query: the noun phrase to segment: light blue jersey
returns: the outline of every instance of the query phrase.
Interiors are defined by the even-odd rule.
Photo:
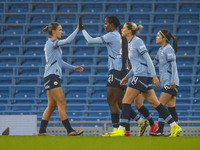
[[[179,80],[177,68],[176,63],[176,56],[174,50],[170,44],[167,44],[164,48],[160,47],[158,51],[154,61],[153,61],[155,66],[156,65],[159,63],[159,72],[160,76],[161,86],[162,87],[166,85],[168,85],[172,82],[179,86]]]
[[[54,39],[49,37],[46,43],[44,48],[46,63],[45,68],[44,77],[47,77],[49,75],[54,74],[59,76],[59,78],[62,78],[62,68],[70,69],[74,70],[75,68],[75,66],[69,64],[63,61],[62,56],[62,48],[61,50],[60,46],[63,45],[70,43],[73,40],[76,35],[78,31],[78,29],[76,29],[69,37],[63,40]]]
[[[101,37],[103,41],[106,45],[108,50],[108,66],[109,70],[115,69],[116,70],[121,71],[122,67],[122,53],[120,52],[122,48],[122,42],[120,33],[116,30],[112,31],[114,32],[110,32]]]
[[[148,51],[143,41],[143,40],[136,36],[134,36],[128,44],[128,53],[129,59],[131,63],[132,67],[132,69],[129,74],[130,75],[127,75],[128,78],[132,76],[132,75],[136,76],[140,76],[151,77],[155,75],[155,69],[152,62],[150,57],[148,53]],[[131,72],[132,70],[132,74]]]
[[[116,30],[115,30],[112,32],[110,32],[101,37],[92,38],[86,31],[87,30],[82,30],[83,34],[88,43],[93,43],[104,44],[102,43],[106,44],[108,52],[108,67],[109,71],[113,69],[120,71],[121,71],[122,67],[122,55],[121,51],[122,47],[122,42],[120,33]]]

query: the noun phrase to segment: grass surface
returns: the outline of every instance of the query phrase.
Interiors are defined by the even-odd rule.
[[[167,137],[111,137],[89,136],[81,136],[77,137],[61,136],[51,136],[46,137],[30,136],[0,136],[0,150],[47,150],[45,149],[52,150],[119,150],[123,150],[127,149],[134,150],[200,150],[200,137],[194,137],[190,136],[187,137],[185,136],[173,138]]]

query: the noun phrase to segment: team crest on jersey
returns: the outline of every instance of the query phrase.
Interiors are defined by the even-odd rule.
[[[58,85],[58,82],[56,81],[55,80],[54,85]]]
[[[163,52],[162,53],[161,51],[160,56],[163,56]]]
[[[133,49],[132,45],[131,47],[130,45],[129,51],[132,51]]]

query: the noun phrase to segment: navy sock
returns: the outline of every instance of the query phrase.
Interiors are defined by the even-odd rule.
[[[126,128],[124,129],[128,129],[130,125],[129,123],[131,110],[132,109],[130,104],[124,103],[122,105],[122,112],[120,120],[120,125],[124,127]]]
[[[163,132],[163,131],[165,123],[164,119],[163,119],[161,114],[159,114],[158,125],[159,129],[158,127],[158,132],[164,133]]]
[[[111,117],[113,128],[118,128],[119,126],[119,114],[111,114]]]
[[[179,121],[178,120],[178,116],[176,110],[176,108],[174,107],[168,107],[168,109],[171,115],[175,122]]]
[[[67,131],[67,133],[69,133],[75,130],[72,129],[72,128],[68,119],[64,120],[62,122]]]
[[[167,109],[161,104],[159,106],[155,108],[158,112],[161,116],[162,114],[162,117],[165,121],[166,122],[169,124],[172,124],[170,123],[174,122],[174,120]]]
[[[126,131],[130,131],[130,119],[128,119],[128,124],[125,129]]]
[[[41,123],[39,133],[46,133],[46,129],[47,127],[48,121],[44,120],[42,120]]]
[[[140,107],[141,108],[137,110],[145,117],[145,118],[149,120],[150,125],[153,125],[154,123],[154,122],[150,114],[148,109],[143,105],[144,106]]]
[[[130,114],[130,118],[134,119],[136,121],[140,119],[140,117],[131,107]]]

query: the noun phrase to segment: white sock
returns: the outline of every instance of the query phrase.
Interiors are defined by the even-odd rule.
[[[174,127],[176,124],[175,120],[174,123],[173,121],[170,125],[170,127]]]
[[[122,130],[126,130],[124,129],[126,128],[120,125],[118,129]]]
[[[139,124],[142,124],[143,120],[143,118],[139,117],[141,118],[137,120],[138,125]]]

